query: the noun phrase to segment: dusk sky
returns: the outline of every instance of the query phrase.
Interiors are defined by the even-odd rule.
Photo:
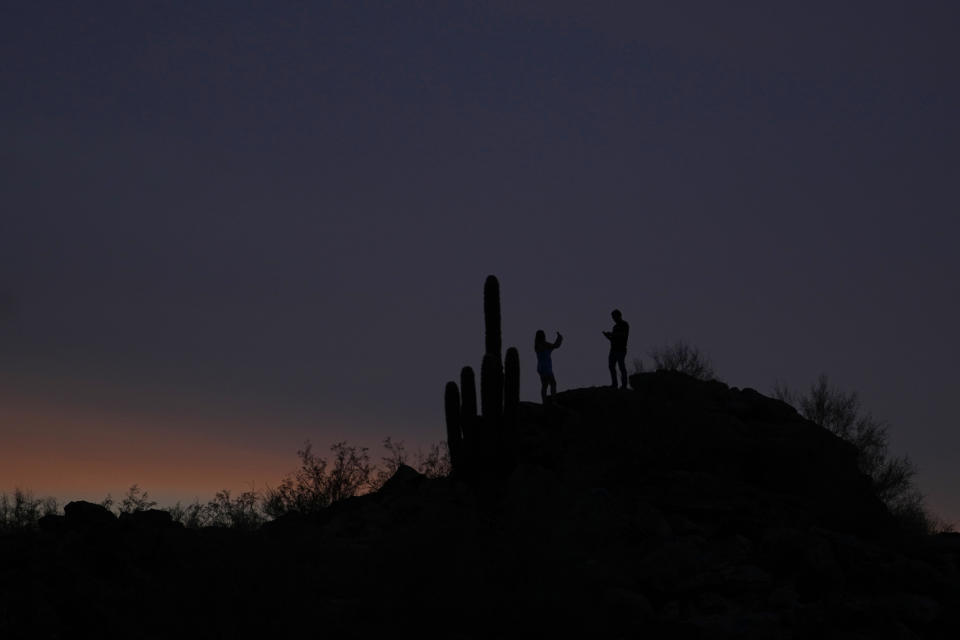
[[[618,306],[631,326],[628,362],[679,338],[709,353],[721,381],[769,393],[776,380],[804,390],[824,371],[840,388],[859,392],[865,409],[890,423],[891,453],[911,456],[931,509],[946,521],[960,524],[959,321],[958,190],[960,183],[960,3],[944,2],[589,2],[147,1],[125,2],[5,2],[0,14],[0,492],[23,486],[39,495],[97,500],[137,483],[164,504],[275,483],[297,466],[296,450],[309,438],[321,452],[340,440],[377,449],[387,435],[415,450],[443,439],[443,387],[467,363],[478,369],[483,349],[482,287],[488,273],[501,279],[504,345],[520,348],[523,400],[540,398],[532,341],[536,329],[564,333],[553,363],[560,389],[605,384],[610,310]]]

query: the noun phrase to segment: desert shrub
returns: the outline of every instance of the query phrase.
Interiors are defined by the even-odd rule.
[[[369,461],[368,448],[349,446],[342,442],[333,445],[330,450],[334,452],[333,466],[327,476],[326,489],[328,504],[357,495],[368,489],[373,468]]]
[[[351,446],[341,441],[330,448],[334,455],[330,461],[315,454],[309,441],[297,452],[301,463],[298,470],[285,478],[276,489],[267,488],[263,493],[252,490],[233,496],[228,488],[221,490],[206,504],[196,499],[187,505],[180,502],[163,509],[170,513],[172,520],[190,528],[213,526],[253,530],[267,520],[290,512],[311,513],[337,501],[379,488],[394,474],[401,464],[408,464],[428,477],[434,478],[449,475],[450,459],[445,443],[433,444],[425,452],[417,451],[412,462],[403,444],[388,438],[383,442],[386,453],[378,467],[371,465],[367,448]],[[41,516],[59,511],[57,501],[52,498],[34,499],[30,493],[17,489],[10,495],[0,492],[0,532],[35,527]],[[133,483],[118,503],[109,492],[99,504],[107,509],[119,514],[148,510],[157,507],[157,502],[150,499],[148,492]]]
[[[16,487],[12,494],[0,493],[0,532],[5,532],[30,529],[36,528],[38,520],[45,515],[58,513],[59,509],[56,499],[50,497],[34,498],[31,492]]]
[[[393,442],[391,437],[387,437],[382,444],[387,454],[381,457],[382,464],[377,468],[371,483],[371,489],[376,490],[383,486],[388,479],[392,477],[398,468],[402,465],[408,464],[408,456],[403,442]]]
[[[907,456],[895,457],[890,454],[888,444],[888,424],[862,409],[857,392],[845,392],[831,385],[827,376],[822,373],[806,394],[794,394],[785,384],[778,382],[774,385],[773,396],[795,406],[801,415],[854,445],[858,453],[858,465],[862,472],[870,478],[877,496],[907,529],[929,531],[936,527],[933,518],[926,511],[923,497],[914,484],[916,469]]]
[[[255,490],[245,491],[235,497],[231,497],[231,491],[224,489],[215,494],[214,498],[203,507],[199,515],[202,526],[216,526],[247,530],[251,530],[260,526],[266,519],[261,506],[261,496]]]
[[[422,455],[418,452],[416,469],[429,478],[447,477],[452,472],[452,466],[449,454],[449,449],[445,440],[438,443],[431,444],[426,453]]]
[[[149,510],[155,507],[158,504],[154,501],[149,500],[149,494],[143,490],[136,483],[131,485],[119,505],[109,492],[99,504],[108,510],[118,514]]]
[[[222,489],[216,493],[214,498],[205,504],[200,503],[197,499],[186,505],[178,501],[174,506],[163,509],[169,512],[173,521],[181,523],[187,528],[220,527],[248,530],[256,529],[267,519],[262,504],[262,496],[255,490],[245,491],[233,498],[229,489]]]
[[[315,512],[339,500],[356,495],[370,488],[373,470],[367,448],[350,446],[343,442],[330,446],[334,456],[332,464],[313,453],[311,444],[308,440],[303,448],[297,452],[302,464],[297,471],[283,479],[277,488],[267,488],[264,494],[263,509],[272,518],[291,512],[308,513]]]
[[[711,380],[715,379],[715,373],[709,358],[706,354],[696,347],[692,346],[681,340],[677,341],[671,344],[649,350],[648,354],[653,360],[655,370],[663,370],[680,372],[701,380]],[[634,366],[642,372],[642,363],[635,359]]]
[[[204,505],[200,504],[199,500],[194,500],[194,502],[184,505],[179,501],[173,506],[166,509],[170,514],[173,521],[178,522],[189,528],[199,528],[205,525],[207,521],[207,511]]]
[[[375,491],[384,485],[394,474],[401,465],[408,465],[430,478],[446,477],[451,472],[451,466],[448,449],[445,442],[431,444],[426,453],[420,450],[416,454],[414,460],[410,460],[403,442],[395,442],[389,437],[384,440],[383,445],[387,455],[381,458],[382,464],[376,468],[376,472],[370,483],[370,488]]]
[[[138,511],[145,511],[153,508],[158,504],[154,501],[150,500],[147,492],[139,488],[138,484],[134,484],[129,488],[127,493],[122,500],[118,509],[120,513],[132,513]]]

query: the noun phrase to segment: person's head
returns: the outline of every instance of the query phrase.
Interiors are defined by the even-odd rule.
[[[621,320],[622,316],[621,311],[618,309],[614,309],[611,313],[612,318],[615,322],[619,322]]]
[[[537,330],[535,336],[535,350],[539,350],[541,345],[543,345],[546,341],[545,334],[544,330]]]

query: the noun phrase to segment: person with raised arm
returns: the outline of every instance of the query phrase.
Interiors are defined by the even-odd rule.
[[[547,342],[544,330],[538,330],[535,335],[535,342],[534,346],[537,357],[537,371],[540,376],[541,382],[541,397],[544,404],[547,402],[547,389],[550,388],[551,395],[555,395],[557,385],[552,366],[552,351],[560,347],[562,343],[563,338],[561,334],[557,331],[555,343]]]

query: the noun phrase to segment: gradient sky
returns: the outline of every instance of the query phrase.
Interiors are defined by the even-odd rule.
[[[892,452],[911,456],[932,509],[947,521],[960,522],[960,431],[956,418],[960,320],[957,186],[960,182],[960,6],[955,2],[421,2],[4,2],[0,22],[0,491],[19,486],[62,498],[115,496],[135,481],[163,502],[271,484],[296,466],[296,451],[308,437],[321,451],[339,439],[375,448],[388,435],[414,449],[443,439],[442,385],[482,355],[482,285],[489,272],[501,278],[504,344],[521,348],[524,399],[539,397],[532,341],[538,327],[566,336],[553,360],[560,388],[605,384],[609,311],[618,306],[632,326],[629,360],[677,338],[709,352],[722,381],[768,393],[776,379],[804,389],[823,371],[890,426]]]

